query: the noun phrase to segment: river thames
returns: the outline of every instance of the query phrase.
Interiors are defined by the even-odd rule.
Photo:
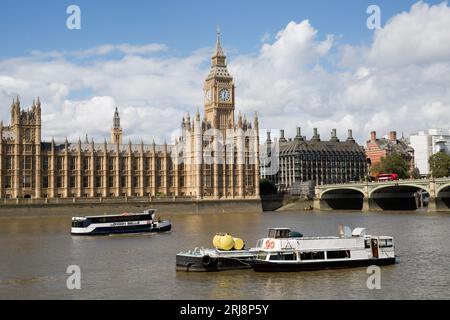
[[[162,215],[163,219],[170,218],[173,224],[172,232],[160,234],[146,234],[91,237],[70,236],[70,216],[0,217],[0,299],[450,299],[450,213],[430,214],[423,211],[363,213],[362,212],[266,212],[259,214]],[[394,236],[398,259],[395,265],[381,267],[381,289],[368,290],[366,283],[369,276],[364,268],[356,268],[286,273],[257,273],[252,270],[237,270],[208,273],[190,273],[175,271],[175,255],[180,251],[202,246],[211,248],[213,235],[217,232],[226,232],[244,239],[248,248],[254,246],[257,239],[266,235],[268,227],[288,227],[301,232],[306,236],[325,235],[336,235],[339,223],[351,227],[366,226],[369,234]],[[65,284],[69,276],[66,272],[68,265],[78,265],[81,270],[81,289],[69,290]]]

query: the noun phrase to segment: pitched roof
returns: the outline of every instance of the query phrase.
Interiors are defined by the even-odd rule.
[[[291,140],[293,141],[281,142],[279,145],[280,155],[285,155],[292,154],[298,152],[311,153],[315,152],[328,153],[354,153],[352,154],[364,153],[364,148],[356,143],[347,141],[339,142],[341,141],[321,141],[313,140],[305,141]]]
[[[412,152],[414,152],[414,149],[407,144],[406,141],[402,139],[393,141],[389,139],[383,138],[376,140],[376,143],[381,150],[388,150],[402,154],[406,154]]]

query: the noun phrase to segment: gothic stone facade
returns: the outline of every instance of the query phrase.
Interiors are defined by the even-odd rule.
[[[118,110],[116,109],[111,130],[110,142],[96,143],[89,141],[70,143],[66,139],[65,143],[41,142],[41,103],[38,98],[28,110],[21,110],[19,98],[15,99],[11,106],[11,123],[7,126],[0,124],[0,198],[110,197],[188,196],[197,198],[230,199],[259,198],[258,127],[258,120],[255,113],[253,125],[239,114],[236,123],[234,113],[235,89],[232,78],[227,69],[226,58],[221,47],[219,33],[215,50],[211,63],[211,70],[205,81],[204,87],[205,105],[205,117],[201,120],[198,110],[192,122],[188,113],[183,119],[181,127],[182,134],[173,145],[140,144],[122,144],[122,132]]]

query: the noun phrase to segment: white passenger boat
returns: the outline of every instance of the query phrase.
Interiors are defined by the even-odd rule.
[[[336,236],[318,237],[289,237],[290,233],[290,229],[286,228],[270,228],[268,238],[258,239],[257,244],[258,252],[256,257],[252,262],[254,271],[289,271],[312,270],[328,268],[375,265],[395,264],[394,242],[393,237],[387,236],[375,236],[366,234],[366,228],[356,228],[349,234],[342,234],[338,237]]]
[[[167,220],[161,221],[160,219],[156,220],[155,215],[156,209],[148,209],[141,213],[127,213],[107,215],[103,215],[80,217],[72,217],[72,222],[71,235],[102,235],[122,233],[133,233],[156,232],[171,231],[171,222]]]

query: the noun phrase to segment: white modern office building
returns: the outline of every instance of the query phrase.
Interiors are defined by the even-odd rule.
[[[430,173],[429,165],[428,161],[429,157],[436,153],[440,151],[444,151],[450,154],[450,129],[442,129],[439,128],[435,129],[430,129],[426,131],[420,131],[417,133],[411,134],[409,139],[411,147],[415,149],[415,162],[416,166],[419,170],[421,175],[426,175]]]

